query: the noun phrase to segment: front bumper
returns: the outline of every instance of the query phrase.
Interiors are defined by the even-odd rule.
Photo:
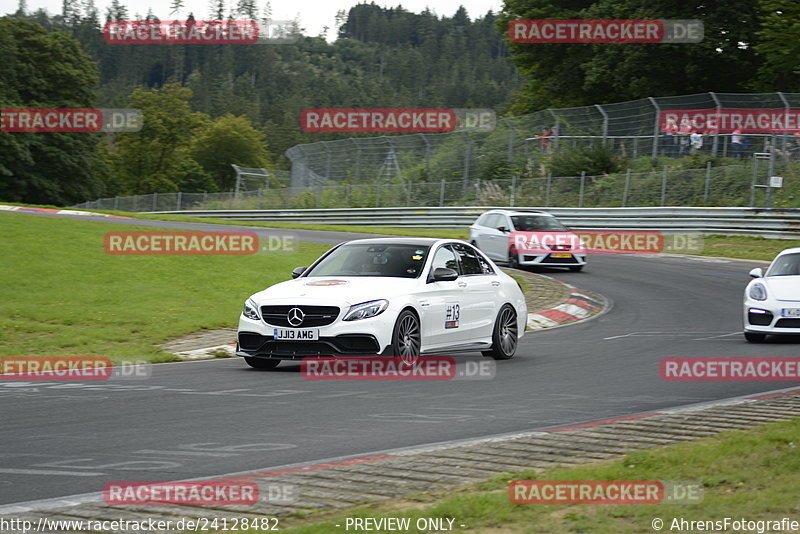
[[[278,341],[274,339],[274,329],[286,327],[274,325],[240,316],[237,338],[236,354],[240,356],[269,358],[274,359],[298,359],[308,356],[376,355],[384,353],[390,346],[395,317],[389,309],[375,317],[346,323],[338,318],[332,324],[318,327],[319,340],[311,341]]]
[[[800,335],[800,317],[781,317],[782,308],[800,308],[800,302],[786,301],[776,301],[769,299],[765,301],[759,301],[748,299],[744,301],[743,319],[745,332],[781,335]]]

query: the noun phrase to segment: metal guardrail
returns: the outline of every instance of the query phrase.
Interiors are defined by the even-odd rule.
[[[551,213],[572,228],[579,230],[600,229],[627,229],[660,230],[668,232],[690,232],[706,234],[745,235],[790,239],[800,239],[800,209],[719,208],[689,207],[573,208],[438,207],[294,209],[284,210],[235,210],[173,211],[151,212],[156,213],[220,218],[233,220],[312,224],[332,224],[366,226],[447,228],[458,229],[471,225],[480,214],[490,209],[539,210]]]

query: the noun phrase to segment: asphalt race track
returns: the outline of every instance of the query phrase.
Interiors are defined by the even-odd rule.
[[[108,481],[182,480],[378,452],[390,449],[511,432],[542,429],[796,386],[796,382],[665,382],[658,375],[658,363],[664,357],[747,356],[796,356],[800,339],[754,345],[746,343],[741,334],[741,300],[750,267],[764,263],[674,256],[596,256],[581,274],[554,270],[545,273],[612,299],[614,307],[604,315],[582,323],[525,335],[514,359],[497,364],[495,379],[443,381],[309,381],[300,376],[298,364],[283,363],[276,371],[253,371],[239,358],[155,365],[150,379],[58,383],[0,381],[0,411],[4,414],[0,453],[0,505],[100,491]],[[302,240],[332,243],[365,234],[326,234],[290,230]],[[104,218],[102,222],[199,229],[208,225]],[[456,358],[465,368],[468,361],[485,361],[479,356],[461,355]]]

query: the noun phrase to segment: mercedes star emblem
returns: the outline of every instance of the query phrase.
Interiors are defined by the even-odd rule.
[[[301,309],[295,307],[289,310],[287,314],[287,318],[288,322],[291,326],[298,326],[302,324],[304,319],[305,314],[303,313]]]

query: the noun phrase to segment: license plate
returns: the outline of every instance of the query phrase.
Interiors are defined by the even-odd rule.
[[[800,308],[783,308],[781,312],[781,316],[784,317],[800,317]]]
[[[574,256],[570,253],[553,253],[550,255],[554,258],[571,258]]]
[[[283,341],[300,341],[319,340],[319,329],[301,329],[279,328],[274,328],[274,340]]]

